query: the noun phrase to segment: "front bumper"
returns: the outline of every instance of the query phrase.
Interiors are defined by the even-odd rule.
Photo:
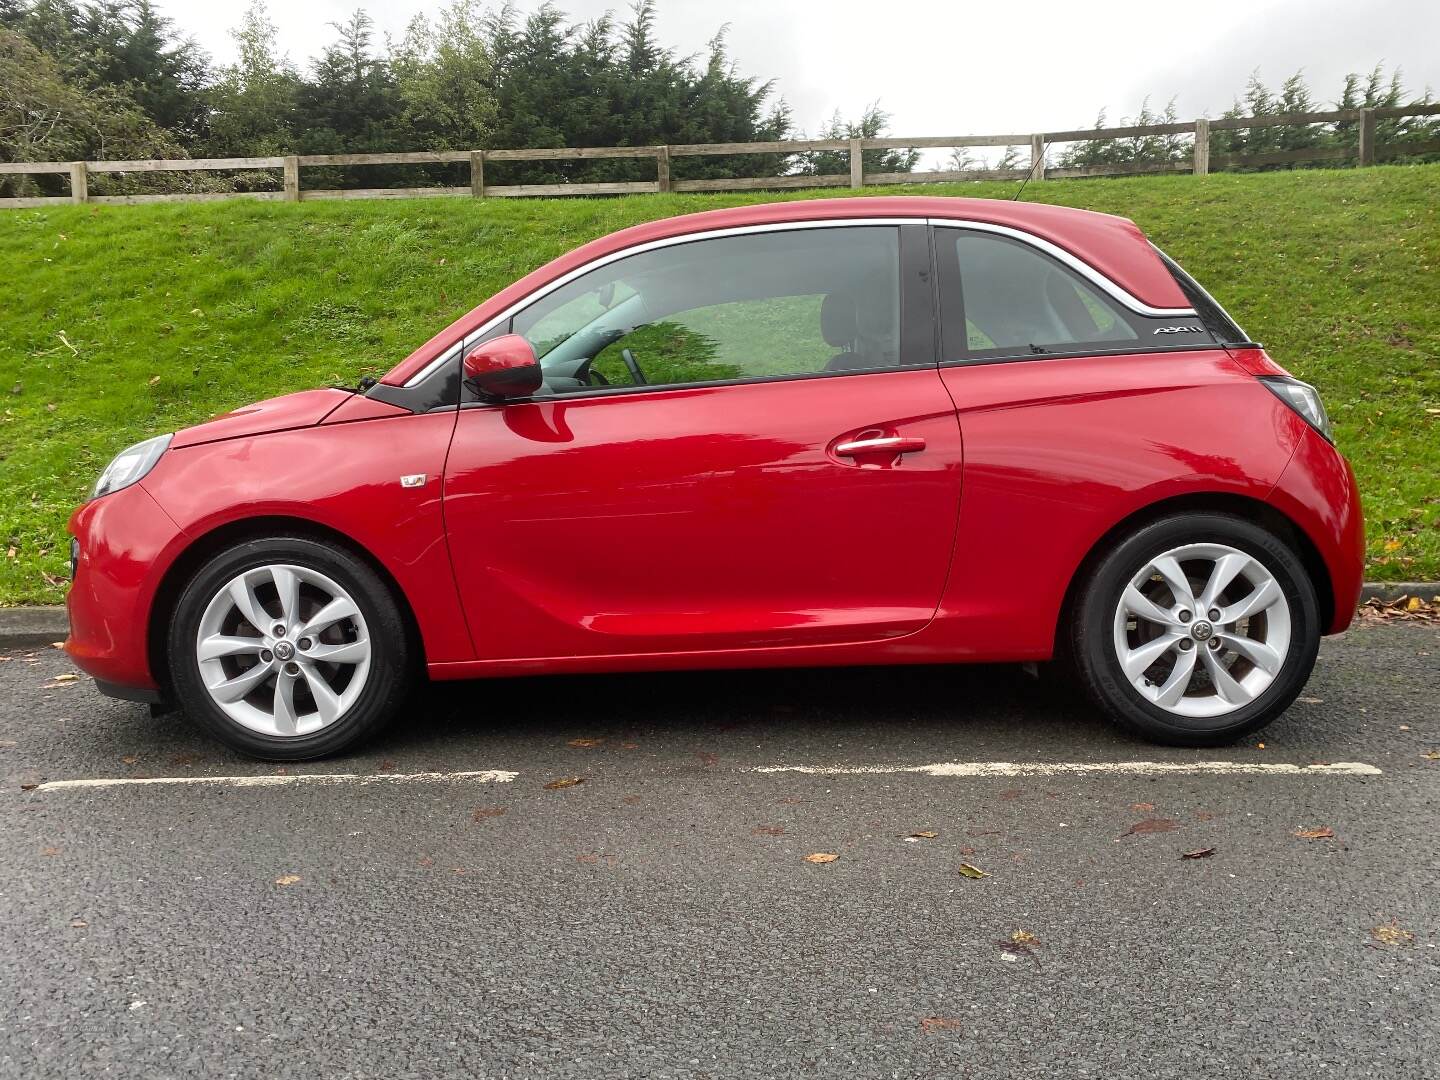
[[[95,678],[103,692],[136,700],[158,700],[161,689],[149,659],[150,616],[158,586],[172,554],[181,546],[185,535],[139,483],[83,504],[71,517],[68,528],[76,542],[73,548],[73,582],[66,600],[71,629],[64,648],[77,666]]]

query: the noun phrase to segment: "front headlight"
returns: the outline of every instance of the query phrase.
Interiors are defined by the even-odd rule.
[[[124,450],[114,458],[101,474],[96,483],[91,497],[96,498],[136,483],[149,472],[169,445],[172,438],[172,434],[165,434],[134,445]]]
[[[1332,426],[1317,390],[1309,384],[1289,377],[1268,377],[1261,377],[1261,382],[1304,419],[1330,442],[1334,443]]]

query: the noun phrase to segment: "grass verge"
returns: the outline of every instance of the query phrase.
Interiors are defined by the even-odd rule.
[[[675,196],[559,200],[444,199],[286,204],[247,202],[0,211],[0,266],[5,270],[0,330],[0,604],[59,602],[65,590],[65,519],[112,455],[126,445],[261,397],[382,372],[449,321],[525,272],[588,239],[642,220],[722,206],[837,193]],[[1358,471],[1369,524],[1369,578],[1440,580],[1440,165],[1345,170],[1049,182],[1029,185],[1024,198],[1128,215],[1200,280],[1280,362],[1321,389],[1336,425],[1339,443]],[[977,183],[862,192],[1010,197],[1014,184]]]

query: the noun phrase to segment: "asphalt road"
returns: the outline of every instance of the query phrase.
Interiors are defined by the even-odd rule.
[[[175,717],[100,698],[53,649],[0,661],[0,1076],[505,1077],[1436,1077],[1440,1063],[1440,759],[1440,626],[1366,626],[1326,643],[1307,695],[1257,743],[1203,753],[1150,747],[1117,733],[1061,691],[1000,668],[889,669],[535,680],[467,684],[427,694],[383,741],[350,758],[278,770],[229,755]],[[776,766],[913,766],[955,762],[1369,764],[1380,774],[1132,772],[1002,776],[755,771]],[[27,787],[58,779],[276,777],[270,787],[236,783]],[[311,773],[392,776],[321,783],[293,779]],[[500,776],[394,779],[418,773],[484,770]],[[1293,835],[1332,828],[1329,840]]]

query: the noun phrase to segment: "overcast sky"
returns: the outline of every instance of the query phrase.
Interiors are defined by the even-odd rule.
[[[1088,126],[1103,106],[1112,124],[1133,115],[1146,95],[1159,108],[1173,96],[1182,119],[1224,111],[1256,67],[1272,87],[1301,67],[1322,107],[1331,107],[1346,71],[1367,71],[1378,61],[1401,68],[1410,89],[1440,88],[1440,0],[1211,0],[1200,6],[1155,0],[1029,0],[1023,3],[926,0],[659,0],[658,33],[663,43],[681,53],[701,52],[722,22],[730,25],[730,49],[743,73],[774,79],[800,128],[813,133],[836,108],[852,119],[876,99],[892,117],[892,135],[990,134]],[[441,0],[306,0],[302,3],[273,0],[268,6],[285,51],[301,64],[335,37],[331,24],[361,5],[371,14],[380,32],[399,37],[415,12],[437,10]],[[235,55],[228,33],[244,4],[161,0],[158,6],[221,62]],[[629,3],[600,0],[559,0],[577,23],[611,9],[623,18]],[[539,0],[521,0],[521,11],[533,10]]]

